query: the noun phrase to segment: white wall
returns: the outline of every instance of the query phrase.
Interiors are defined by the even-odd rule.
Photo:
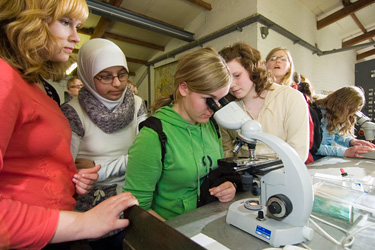
[[[256,8],[257,0],[216,0],[212,5],[212,11],[205,11],[192,22],[186,29],[186,30],[195,34],[194,38],[198,39],[204,36],[212,33],[218,30],[242,19],[256,13]],[[255,47],[256,47],[256,34],[254,36],[256,24],[244,28],[242,32],[234,32],[202,46],[210,46],[218,50],[238,40],[244,39]],[[186,42],[181,41],[174,39],[165,47],[165,51],[157,54],[154,58],[156,58],[182,46],[186,45]],[[147,77],[140,83],[139,90],[139,94],[142,98],[147,100],[148,96],[147,86],[148,86]],[[136,77],[133,78],[135,83],[139,84],[138,79],[143,73],[146,67],[143,67],[136,72]],[[153,65],[157,67],[174,61],[178,58],[170,58]],[[152,67],[151,74],[152,83],[153,85],[154,72]],[[154,95],[152,86],[151,91],[151,97],[155,96]],[[150,102],[154,102],[153,98]]]
[[[319,31],[316,28],[316,20],[315,15],[306,8],[297,0],[215,0],[212,5],[212,11],[204,11],[185,29],[195,34],[195,40],[200,38],[257,13],[261,14],[312,45],[316,44],[321,51],[336,49],[341,47],[341,40],[329,26]],[[294,44],[290,40],[270,29],[267,39],[262,39],[260,35],[259,28],[263,25],[257,24],[253,24],[243,28],[242,32],[236,31],[203,45],[212,47],[219,50],[238,41],[243,41],[248,43],[259,50],[264,58],[272,48],[281,46],[286,48],[291,52],[295,65],[296,71],[308,77],[312,83],[317,94],[337,89],[345,85],[354,85],[355,64],[356,62],[354,51],[343,52],[322,56],[313,55],[311,51],[298,44]],[[171,43],[167,45],[165,51],[157,54],[154,58],[180,47],[187,43],[174,39]],[[147,101],[148,95],[148,77],[146,77],[139,87],[139,95]],[[156,67],[169,63],[176,60],[176,58],[171,58],[153,65]],[[146,67],[142,67],[136,74],[136,76],[133,80],[137,83],[139,78],[144,72]],[[151,66],[151,81],[153,85],[154,73]],[[155,94],[151,92],[151,98]]]
[[[264,58],[270,50],[275,47],[282,46],[287,48],[291,52],[295,66],[296,71],[307,76],[318,94],[324,92],[334,90],[346,85],[354,85],[356,56],[354,51],[350,51],[321,56],[313,55],[311,51],[285,38],[274,31],[270,30],[269,36],[264,40],[258,37],[259,40],[257,49],[261,51]],[[317,45],[320,50],[326,51],[341,48],[341,39],[330,26],[317,31],[316,26],[316,19],[314,15],[297,0],[285,0],[281,1],[275,0],[262,0],[258,7],[258,12],[266,17],[312,45]]]

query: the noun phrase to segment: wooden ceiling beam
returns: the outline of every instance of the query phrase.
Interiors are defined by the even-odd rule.
[[[357,54],[356,59],[359,60],[363,59],[370,56],[375,55],[375,49],[371,49],[373,50],[370,50],[360,54]]]
[[[366,30],[363,26],[361,22],[359,20],[355,14],[356,13],[351,13],[350,15],[354,21],[357,25],[362,31],[364,34],[366,31]],[[345,7],[351,4],[350,0],[342,0],[342,2]]]
[[[129,62],[140,64],[145,65],[149,62],[148,61],[134,58],[126,57],[128,63]]]
[[[206,9],[207,10],[211,11],[212,9],[211,4],[208,3],[204,1],[200,0],[188,0],[188,1],[201,7]]]
[[[107,18],[101,17],[93,33],[90,38],[91,39],[95,38],[99,38],[103,36],[110,23],[113,21]],[[110,0],[109,3],[111,5],[116,7],[120,7],[120,4],[121,6],[123,0]]]
[[[127,37],[116,35],[108,32],[104,32],[104,37],[128,43],[145,47],[161,51],[165,51],[165,47],[150,43]]]
[[[353,13],[374,3],[375,3],[375,0],[357,0],[359,1],[350,4],[338,11],[318,21],[317,22],[317,29],[319,30]]]
[[[148,63],[146,60],[139,59],[128,57],[126,57],[128,63],[129,62],[136,63],[140,64],[145,65]],[[80,49],[74,49],[72,53],[74,54],[78,54],[79,50]]]
[[[351,13],[350,15],[354,21],[364,34],[346,41],[344,42],[342,42],[342,47],[348,47],[354,45],[367,39],[371,42],[375,40],[371,38],[374,36],[375,36],[375,32],[374,35],[369,34],[357,17],[355,14],[356,13]],[[342,0],[343,5],[346,6],[350,4],[351,3],[350,0]]]
[[[91,36],[93,34],[94,30],[93,28],[81,28],[77,30],[77,32],[85,35]]]
[[[94,31],[90,38],[91,39],[97,38],[101,38],[105,32],[107,28],[112,21],[109,19],[102,17],[101,17],[97,25],[96,26]]]
[[[112,33],[106,32],[103,35],[103,37],[109,38],[111,39],[120,41],[136,45],[144,47],[161,51],[164,51],[166,47],[158,45],[131,38],[117,35]],[[90,36],[93,34],[94,29],[90,28],[81,28],[83,29],[79,29],[78,32],[79,33]]]
[[[367,32],[366,32],[363,34],[353,38],[346,41],[342,42],[342,47],[348,47],[359,43],[368,39],[371,39],[372,42],[372,37],[375,37],[375,28],[374,30]]]

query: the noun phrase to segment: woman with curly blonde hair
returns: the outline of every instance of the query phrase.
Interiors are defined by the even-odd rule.
[[[322,142],[316,154],[323,156],[355,157],[363,157],[359,154],[367,153],[373,149],[375,145],[367,141],[355,139],[353,133],[355,124],[357,120],[355,113],[361,110],[365,102],[364,92],[361,88],[353,86],[343,87],[331,93],[325,97],[314,101],[314,105],[321,109],[323,118],[321,122],[322,134]],[[335,142],[342,146],[333,146]]]
[[[0,168],[0,249],[69,249],[72,241],[99,237],[115,229],[128,226],[129,220],[119,220],[120,213],[129,206],[137,204],[136,199],[129,193],[125,193],[105,202],[85,213],[74,212],[76,194],[86,194],[92,189],[98,177],[99,165],[91,169],[77,170],[70,149],[71,132],[69,124],[56,102],[49,97],[50,93],[42,78],[62,79],[67,63],[76,43],[80,41],[77,30],[88,17],[88,8],[85,0],[13,0],[11,1],[0,1]]]
[[[302,94],[298,91],[289,87],[273,83],[271,74],[267,70],[263,62],[259,51],[255,49],[248,44],[241,42],[222,49],[219,53],[227,63],[232,75],[234,79],[230,88],[230,94],[236,98],[236,102],[244,109],[251,118],[260,122],[264,132],[269,133],[278,137],[290,144],[300,156],[303,161],[306,161],[309,149],[309,139],[308,110],[307,105]],[[232,141],[236,139],[238,131],[222,129],[223,145],[226,156],[233,156],[232,150],[233,146]],[[268,154],[273,152],[263,144],[257,143],[257,154]],[[244,146],[239,155],[249,156],[248,151]]]
[[[294,82],[294,73],[295,73],[293,60],[290,51],[285,48],[281,47],[276,47],[269,52],[266,57],[266,63],[267,69],[271,71],[272,74],[275,78],[275,82],[279,84],[292,87],[298,90],[298,82]]]
[[[31,82],[38,82],[41,76],[48,79],[59,80],[64,77],[67,66],[72,63],[67,60],[64,62],[56,62],[49,60],[52,56],[59,53],[62,49],[58,45],[59,41],[59,37],[51,32],[49,25],[64,16],[73,17],[78,20],[85,20],[88,16],[87,7],[83,3],[86,1],[67,1],[63,3],[60,1],[43,1],[21,0],[16,0],[12,1],[2,1],[1,5],[0,20],[2,27],[6,24],[6,29],[1,31],[2,35],[8,36],[8,39],[1,39],[0,48],[0,52],[1,58],[13,65],[14,67],[23,71],[23,78]],[[34,3],[35,7],[31,7]]]

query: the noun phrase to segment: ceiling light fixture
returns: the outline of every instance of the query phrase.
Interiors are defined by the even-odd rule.
[[[138,27],[150,30],[172,37],[189,42],[194,41],[194,34],[167,24],[137,14],[108,4],[97,1],[90,0],[86,0],[86,1],[91,13],[108,18],[108,19],[130,24]]]
[[[77,67],[78,66],[77,62],[73,62],[75,63],[72,63],[70,67],[66,70],[66,75],[70,75]]]

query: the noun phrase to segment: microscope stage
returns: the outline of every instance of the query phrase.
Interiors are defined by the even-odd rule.
[[[257,159],[253,160],[247,157],[228,157],[230,158],[226,158],[218,160],[218,162],[219,166],[223,166],[225,167],[232,168],[237,172],[241,172],[245,171],[251,174],[264,174],[270,171],[272,171],[283,167],[283,165],[282,161],[278,158],[258,157]]]

